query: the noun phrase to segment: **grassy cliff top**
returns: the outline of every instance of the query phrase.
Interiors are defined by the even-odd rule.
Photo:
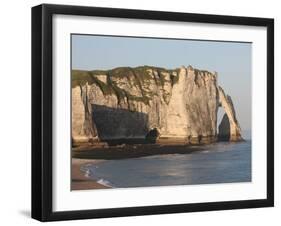
[[[141,66],[137,67],[120,67],[109,70],[93,70],[89,71],[81,70],[72,70],[72,86],[73,88],[79,85],[85,85],[87,82],[89,85],[94,84],[100,88],[104,95],[110,95],[115,94],[120,102],[125,96],[128,100],[139,101],[149,105],[149,100],[152,98],[151,93],[147,92],[143,87],[154,80],[157,86],[164,86],[165,82],[170,82],[172,85],[178,81],[179,69],[171,70],[159,67],[149,66]],[[129,91],[123,89],[119,87],[117,82],[119,78],[122,79],[127,79],[124,81],[133,81],[133,85],[137,87],[141,91],[142,95],[138,96],[131,95]],[[105,76],[101,80],[99,76]],[[157,73],[151,73],[151,71],[155,72]],[[167,75],[169,77],[167,80]]]
[[[172,86],[178,82],[179,78],[180,67],[173,70],[159,67],[151,66],[143,65],[145,66],[131,67],[118,67],[113,69],[107,70],[72,70],[72,87],[82,86],[87,83],[90,85],[94,84],[99,87],[103,94],[104,95],[116,95],[119,102],[125,99],[135,101],[140,101],[148,105],[154,95],[159,95],[159,93],[152,92],[149,88],[151,84],[156,84],[160,89],[165,90],[165,86],[168,82]],[[136,89],[140,91],[141,95],[136,96],[132,94],[128,88],[124,88],[124,84],[127,84],[131,87]],[[195,69],[190,66],[194,71],[197,78],[199,74],[212,74],[211,72],[202,70]],[[163,97],[165,102],[168,103],[169,101],[169,93],[163,91]]]
[[[92,76],[99,75],[104,75],[118,77],[122,78],[134,74],[140,79],[151,78],[150,73],[149,75],[148,70],[151,70],[156,71],[161,74],[162,73],[170,73],[177,72],[180,70],[178,69],[172,70],[159,67],[144,65],[146,66],[133,67],[135,68],[129,67],[118,67],[113,69],[107,70],[88,70],[90,71],[82,70],[72,70],[72,81],[82,80],[87,81],[90,83],[93,82],[91,78]]]
[[[169,82],[173,84],[172,85],[178,81],[178,75],[179,69],[171,70],[159,67],[149,66],[141,66],[137,67],[119,67],[109,70],[93,70],[89,71],[81,70],[72,70],[72,87],[75,87],[79,85],[85,85],[86,83],[90,84],[88,85],[95,84],[100,88],[104,95],[110,95],[115,94],[119,100],[126,97],[130,100],[138,101],[142,101],[148,105],[149,99],[152,97],[144,89],[145,84],[150,83],[153,79],[157,85],[163,87],[165,82]],[[116,82],[118,78],[123,79],[127,79],[127,81],[133,81],[133,85],[137,87],[141,91],[142,95],[141,97],[132,95],[127,91],[120,88]],[[106,83],[98,77],[100,76],[105,76]],[[171,78],[169,79],[166,78],[167,74]],[[150,71],[157,72],[156,75]]]

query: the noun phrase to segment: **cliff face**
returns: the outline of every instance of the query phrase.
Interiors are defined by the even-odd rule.
[[[135,68],[118,68],[106,71],[72,71],[72,137],[74,141],[104,140],[137,138],[144,139],[151,130],[156,130],[160,133],[160,138],[178,138],[182,139],[187,143],[197,144],[214,142],[219,137],[217,131],[217,115],[218,107],[222,106],[224,108],[229,120],[229,140],[236,141],[241,139],[241,131],[236,117],[234,108],[230,97],[225,95],[223,89],[217,85],[217,75],[206,71],[201,71],[190,67],[184,67],[174,70],[168,70],[161,68],[144,66]],[[228,133],[225,130],[219,133]]]

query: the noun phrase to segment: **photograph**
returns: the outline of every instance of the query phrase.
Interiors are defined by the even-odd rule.
[[[150,187],[155,186],[184,186],[225,183],[250,183],[252,179],[251,121],[252,89],[252,43],[248,42],[169,38],[122,36],[95,34],[79,34],[74,33],[70,35],[71,51],[70,79],[71,83],[71,155],[71,190]]]
[[[42,222],[183,213],[270,207],[274,207],[274,18],[257,17],[253,15],[224,13],[216,10],[208,15],[198,11],[168,11],[149,5],[147,9],[124,7],[103,7],[76,5],[41,4],[32,7],[31,14],[31,63],[31,114],[32,137],[31,148],[31,217]]]

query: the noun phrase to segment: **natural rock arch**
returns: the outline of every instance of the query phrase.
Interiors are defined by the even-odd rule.
[[[225,94],[222,88],[218,86],[219,102],[219,106],[220,106],[224,109],[225,113],[219,126],[218,137],[219,140],[226,141],[237,141],[242,140],[241,133],[241,129],[238,122],[231,97]]]

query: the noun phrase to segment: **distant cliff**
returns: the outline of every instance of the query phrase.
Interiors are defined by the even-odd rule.
[[[217,74],[206,71],[194,69],[190,66],[186,67],[182,67],[174,70],[148,66],[143,66],[134,68],[126,67],[122,67],[104,71],[100,70],[90,71],[86,71],[72,70],[72,138],[74,142],[105,140],[138,138],[143,139],[152,131],[156,131],[160,138],[178,138],[183,140],[187,143],[195,144],[215,142],[219,139],[233,141],[238,141],[242,139],[240,126],[237,120],[233,104],[231,98],[225,94],[222,88],[217,85]],[[217,113],[220,106],[224,109],[226,114],[217,132]]]

